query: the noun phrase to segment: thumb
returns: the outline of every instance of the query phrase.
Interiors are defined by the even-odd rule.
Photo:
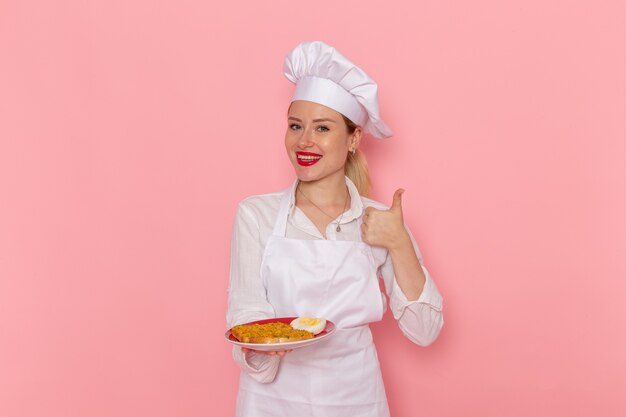
[[[402,194],[406,191],[403,189],[399,189],[397,190],[396,190],[393,196],[393,201],[390,210],[402,210],[401,204],[402,202]]]

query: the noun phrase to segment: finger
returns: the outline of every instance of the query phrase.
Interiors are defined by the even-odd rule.
[[[393,196],[393,200],[392,205],[389,210],[401,210],[402,196],[405,190],[403,189],[399,189],[397,190],[396,190]]]

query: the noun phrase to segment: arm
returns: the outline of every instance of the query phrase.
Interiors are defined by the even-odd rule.
[[[397,237],[387,248],[393,265],[393,270],[395,274],[395,281],[409,301],[413,301],[418,299],[423,291],[426,279],[426,277],[413,245],[412,240],[406,228],[398,232]]]
[[[392,313],[396,319],[401,330],[408,339],[421,346],[427,346],[435,341],[439,334],[444,322],[442,308],[442,297],[439,292],[427,269],[423,265],[421,253],[415,241],[407,229],[410,240],[411,249],[418,261],[419,269],[423,275],[424,281],[419,296],[413,299],[407,296],[400,284],[396,267],[398,260],[393,258],[390,251],[387,258],[379,270],[385,283],[385,288],[390,300],[390,306]],[[407,274],[404,278],[411,275]]]
[[[260,231],[258,223],[253,213],[241,203],[238,208],[234,224],[231,245],[230,280],[229,278],[228,299],[227,324],[228,328],[243,323],[275,316],[273,308],[267,300],[260,275],[260,268],[263,252],[260,237]],[[251,351],[244,352],[237,346],[233,346],[233,357],[237,365],[256,380],[265,383],[273,381],[278,369],[280,358]]]
[[[389,255],[380,271],[385,281],[386,290],[390,298],[390,305],[394,316],[397,320],[402,331],[414,343],[424,346],[431,344],[437,337],[443,324],[442,305],[442,299],[427,270],[423,267],[419,250],[413,238],[403,222],[401,202],[401,196],[404,190],[398,190],[394,195],[392,206],[387,210],[380,210],[370,207],[366,209],[362,228],[363,240],[370,245],[383,247],[387,250]]]

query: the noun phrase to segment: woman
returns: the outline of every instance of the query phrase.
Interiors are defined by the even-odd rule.
[[[335,334],[314,345],[291,351],[266,353],[234,347],[233,357],[242,370],[237,405],[237,415],[246,417],[267,416],[365,416],[380,417],[389,415],[379,364],[368,323],[380,320],[387,305],[377,280],[382,277],[392,312],[404,334],[416,344],[426,346],[435,340],[443,324],[441,297],[428,273],[421,264],[419,250],[402,220],[401,190],[396,191],[390,208],[367,198],[369,181],[364,160],[358,149],[365,132],[382,139],[392,134],[379,117],[376,83],[360,69],[331,47],[321,42],[306,42],[297,46],[285,59],[285,75],[297,86],[288,112],[285,142],[287,154],[294,167],[297,179],[291,188],[283,192],[250,197],[240,203],[235,221],[231,251],[231,270],[227,319],[228,327],[269,317],[312,316],[332,320],[337,328]]]

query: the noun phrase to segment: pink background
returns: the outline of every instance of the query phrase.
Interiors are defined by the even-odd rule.
[[[379,80],[383,116],[397,134],[390,142],[365,142],[378,199],[389,204],[394,189],[405,187],[404,214],[421,246],[427,264],[445,298],[446,325],[437,343],[424,350],[406,341],[390,317],[373,326],[394,417],[509,416],[626,416],[626,259],[621,252],[626,246],[626,147],[626,8],[621,1],[502,0],[391,2],[317,0],[309,2],[116,1],[2,1],[0,5],[0,417],[152,416],[232,416],[238,377],[224,334],[230,230],[237,201],[248,195],[282,189],[294,178],[283,150],[284,118],[292,86],[282,77],[282,57],[301,40],[321,39],[334,45]]]

